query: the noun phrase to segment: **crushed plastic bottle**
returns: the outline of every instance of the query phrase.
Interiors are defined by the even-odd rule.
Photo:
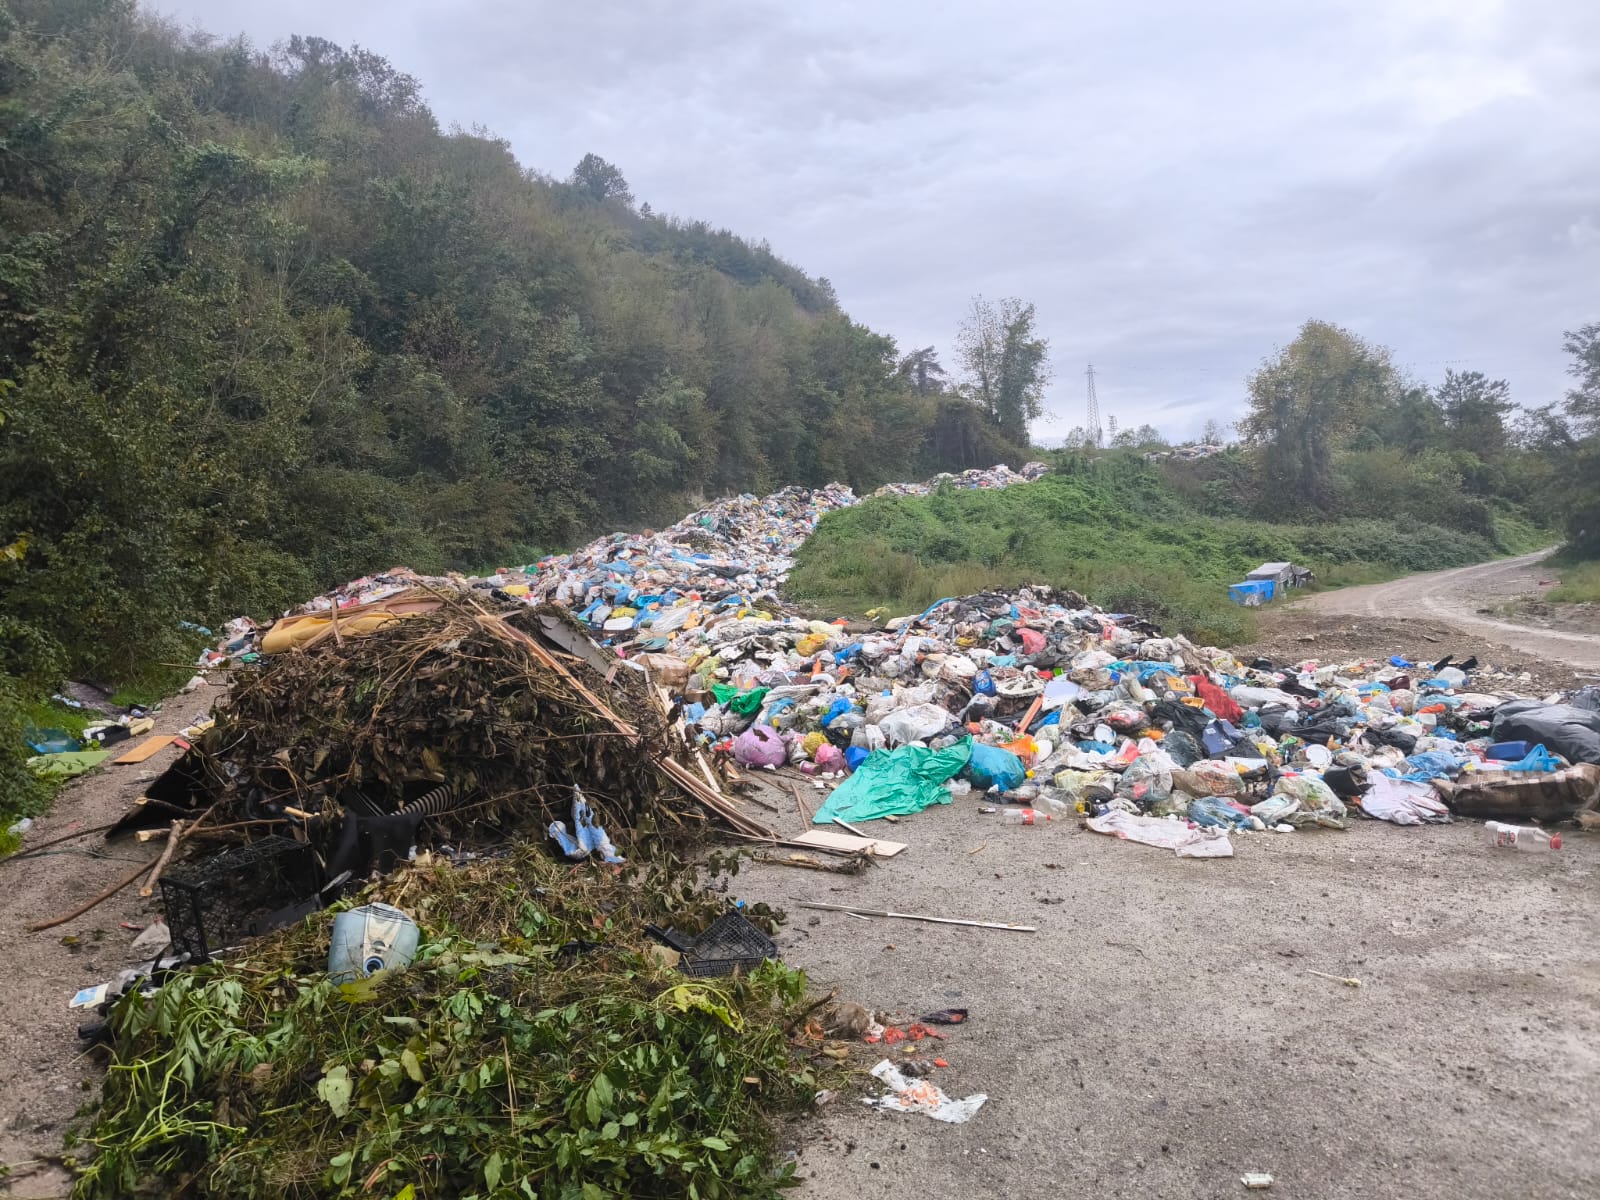
[[[1546,852],[1560,849],[1562,842],[1559,834],[1551,834],[1537,827],[1521,826],[1491,820],[1485,822],[1486,837],[1490,846],[1501,848],[1510,848],[1530,852]]]
[[[1014,825],[1034,825],[1051,819],[1050,814],[1039,812],[1032,808],[1007,808],[1002,811],[1001,818],[1004,823]]]

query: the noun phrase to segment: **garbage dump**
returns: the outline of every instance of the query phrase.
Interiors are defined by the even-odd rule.
[[[1107,613],[1076,592],[1034,587],[942,599],[918,614],[819,621],[782,597],[794,554],[825,513],[858,502],[845,486],[722,499],[661,532],[617,533],[570,553],[482,578],[426,577],[398,567],[319,596],[266,630],[235,621],[208,659],[252,663],[188,760],[189,806],[208,805],[213,822],[290,821],[316,846],[329,878],[380,869],[411,850],[425,824],[433,842],[473,825],[498,837],[549,832],[554,854],[621,861],[630,831],[715,823],[750,836],[771,834],[726,794],[737,773],[797,768],[827,794],[810,817],[818,826],[903,815],[975,794],[1032,824],[1077,813],[1096,831],[1197,857],[1228,857],[1232,835],[1342,829],[1359,817],[1420,826],[1464,814],[1555,821],[1600,808],[1600,784],[1575,764],[1600,762],[1600,720],[1585,696],[1518,697],[1513,680],[1470,661],[1240,662],[1227,652],[1166,635],[1136,614]],[[898,495],[939,487],[1004,487],[1039,477],[1034,463],[880,489]]]

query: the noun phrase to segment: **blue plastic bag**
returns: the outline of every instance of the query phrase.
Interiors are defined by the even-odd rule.
[[[975,694],[987,696],[993,696],[997,694],[997,690],[989,670],[978,671],[974,678],[973,689]]]
[[[1543,772],[1559,770],[1567,765],[1561,758],[1553,754],[1541,744],[1535,746],[1519,761],[1509,764],[1505,769],[1512,771],[1531,772]]]
[[[1020,786],[1026,780],[1026,768],[1019,757],[1002,747],[974,742],[971,749],[971,757],[964,770],[964,776],[982,791],[994,786],[1003,791],[1010,791]]]
[[[1240,829],[1251,827],[1250,818],[1218,798],[1206,797],[1190,800],[1187,811],[1189,818],[1196,824],[1203,827]]]
[[[821,721],[821,725],[825,729],[838,717],[852,710],[853,706],[849,700],[843,697],[837,697]]]
[[[1461,760],[1451,754],[1441,751],[1431,751],[1408,756],[1405,761],[1406,770],[1401,774],[1389,769],[1385,772],[1403,780],[1414,782],[1427,782],[1437,778],[1454,776],[1461,768]]]

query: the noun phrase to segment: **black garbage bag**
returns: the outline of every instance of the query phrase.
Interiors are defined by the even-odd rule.
[[[1190,733],[1181,729],[1175,729],[1162,740],[1161,747],[1180,767],[1189,767],[1206,756],[1198,740]]]
[[[1149,710],[1153,720],[1171,725],[1174,730],[1182,730],[1197,739],[1203,734],[1211,719],[1204,710],[1170,700],[1162,700],[1151,705]]]
[[[1551,705],[1538,700],[1514,700],[1501,705],[1493,715],[1492,736],[1497,741],[1524,740],[1544,745],[1546,749],[1576,763],[1600,764],[1600,713],[1571,705]]]

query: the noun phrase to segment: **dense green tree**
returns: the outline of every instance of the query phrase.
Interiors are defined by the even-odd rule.
[[[591,152],[586,154],[574,168],[570,181],[573,187],[586,197],[596,202],[615,201],[625,206],[631,206],[634,198],[621,169],[603,158]]]
[[[344,578],[404,562],[428,571],[522,561],[618,525],[668,519],[715,493],[842,480],[861,488],[1019,455],[1005,438],[960,439],[929,389],[899,373],[894,343],[845,317],[829,285],[729,231],[633,208],[621,170],[591,154],[561,183],[522,169],[505,142],[480,131],[441,131],[416,80],[369,51],[296,36],[271,53],[182,32],[123,0],[0,0],[0,547],[24,547],[0,561],[0,672],[44,678],[58,671],[120,677],[179,654],[177,622],[272,613]]]
[[[915,350],[901,359],[897,367],[897,374],[910,382],[913,392],[923,396],[942,392],[945,386],[946,370],[939,362],[936,349],[930,346]]]
[[[1047,340],[1037,336],[1035,306],[1015,298],[1003,299],[996,304],[977,296],[957,336],[957,350],[968,377],[965,384],[968,396],[985,412],[1004,438],[1021,445],[1027,442],[1029,424],[1041,415],[1043,394],[1050,377]]]
[[[1506,419],[1516,408],[1510,397],[1510,387],[1506,380],[1491,380],[1479,371],[1458,372],[1447,368],[1444,380],[1437,389],[1436,396],[1452,447],[1471,453],[1484,460],[1494,460],[1503,456],[1507,448],[1509,435]]]
[[[1246,442],[1259,452],[1266,488],[1279,505],[1302,510],[1327,510],[1335,500],[1334,463],[1336,452],[1360,429],[1396,399],[1402,385],[1386,348],[1370,345],[1352,333],[1328,322],[1307,321],[1294,341],[1267,360],[1247,382],[1249,409],[1239,428]]]
[[[1563,457],[1566,469],[1562,492],[1569,541],[1578,553],[1600,557],[1600,322],[1592,322],[1564,334],[1563,348],[1570,355],[1568,370],[1576,384],[1565,395],[1564,412],[1568,432]]]

